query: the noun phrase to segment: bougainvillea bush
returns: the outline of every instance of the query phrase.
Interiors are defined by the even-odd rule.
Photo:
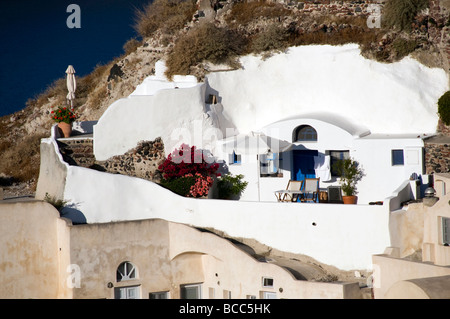
[[[219,165],[216,163],[209,163],[205,157],[203,151],[198,149],[194,146],[191,147],[186,144],[182,144],[179,148],[174,150],[158,168],[162,174],[161,185],[182,196],[191,197],[202,197],[207,196],[214,181],[214,177],[220,176],[217,172]]]

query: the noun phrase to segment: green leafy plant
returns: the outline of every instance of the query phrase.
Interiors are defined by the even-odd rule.
[[[333,169],[340,177],[340,183],[343,191],[346,196],[353,196],[357,194],[356,184],[361,180],[364,175],[364,173],[358,162],[357,162],[350,158],[346,159],[340,160],[333,165]]]
[[[63,200],[55,198],[56,197],[51,197],[47,192],[45,195],[44,200],[55,207],[59,212],[68,202],[68,201]]]
[[[241,180],[245,177],[241,174],[235,176],[230,173],[221,176],[218,182],[218,195],[220,199],[230,199],[235,196],[239,196],[246,188],[249,182]]]
[[[191,176],[183,176],[181,177],[169,179],[162,179],[160,183],[160,185],[166,188],[179,195],[184,197],[188,196],[189,193],[191,188],[195,183],[195,178]]]
[[[438,103],[438,113],[440,117],[440,118],[446,125],[450,125],[450,91],[448,91],[445,93],[439,98]]]
[[[214,181],[213,178],[218,176],[217,171],[219,167],[219,163],[208,163],[203,151],[193,146],[192,147],[186,144],[182,144],[179,148],[177,148],[165,159],[163,163],[158,166],[158,170],[162,173],[162,177],[160,185],[182,196],[191,197],[200,197],[207,196],[210,189]]]

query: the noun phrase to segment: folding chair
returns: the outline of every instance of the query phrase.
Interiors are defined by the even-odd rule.
[[[319,182],[320,178],[305,178],[304,190],[304,194],[302,200],[306,202],[310,201],[318,203]]]
[[[303,181],[298,181],[290,180],[287,185],[286,190],[295,191],[300,191],[302,187]],[[295,194],[296,193],[288,194],[290,193],[285,193],[283,196],[281,201],[287,202],[292,201],[292,202],[297,201],[300,194],[299,193]]]

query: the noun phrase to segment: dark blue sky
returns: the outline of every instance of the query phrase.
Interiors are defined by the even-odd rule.
[[[123,45],[128,39],[138,36],[133,28],[135,8],[141,8],[152,0],[52,0],[48,1],[26,0],[1,0],[0,8],[0,116],[13,113],[25,107],[25,102],[43,91],[55,80],[65,76],[65,71],[68,65],[73,64],[78,76],[83,76],[91,72],[97,64],[104,64],[123,53]],[[81,29],[68,28],[66,22],[71,13],[66,12],[68,5],[73,3],[80,7]]]

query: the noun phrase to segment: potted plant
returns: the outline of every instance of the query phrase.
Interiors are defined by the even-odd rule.
[[[56,110],[52,110],[51,113],[51,117],[57,124],[58,122],[58,127],[62,133],[63,137],[70,137],[72,130],[72,123],[77,119],[78,115],[74,112],[73,108],[61,106],[58,106]]]
[[[344,204],[356,204],[357,200],[357,190],[356,185],[362,178],[364,174],[362,169],[359,165],[359,163],[350,158],[346,159],[340,160],[334,164],[334,168],[340,177],[340,183],[342,190],[344,194],[343,199]]]
[[[218,195],[220,199],[232,199],[237,196],[238,196],[244,191],[248,184],[246,181],[242,181],[243,175],[239,174],[235,176],[229,173],[226,174],[221,176],[221,177],[218,181]]]

